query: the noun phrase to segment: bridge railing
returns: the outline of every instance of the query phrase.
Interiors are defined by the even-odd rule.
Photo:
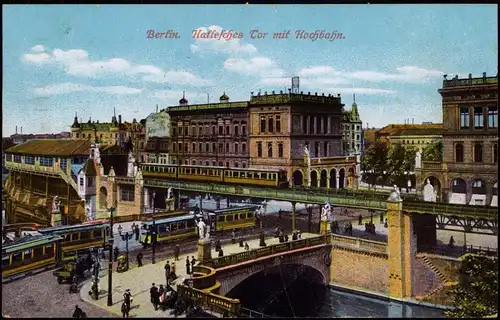
[[[458,246],[440,245],[436,245],[438,246],[418,248],[418,252],[425,253],[430,253],[444,256],[459,257],[465,254],[470,253],[483,253],[489,256],[498,256],[498,248],[494,248],[478,246],[468,245],[470,246]]]
[[[206,265],[216,269],[219,268],[240,263],[261,257],[292,250],[301,248],[330,243],[330,239],[329,235],[321,235],[319,236],[296,240],[278,244],[263,247],[239,253],[221,257],[218,257],[204,262],[204,265]]]
[[[346,236],[335,234],[331,234],[331,243],[337,246],[350,248],[357,249],[373,251],[383,253],[387,253],[387,243],[370,240],[353,237]]]
[[[202,290],[207,289],[212,287],[216,285],[216,280],[215,276],[216,272],[213,268],[203,265],[193,266],[193,275],[192,279],[194,288]]]
[[[403,210],[413,212],[432,214],[436,215],[440,214],[471,217],[471,213],[475,218],[481,218],[490,219],[493,217],[498,217],[498,208],[496,207],[477,206],[457,204],[444,203],[440,203],[437,206],[436,203],[422,201],[408,200],[403,202]]]
[[[192,288],[183,284],[177,284],[177,291],[180,296],[191,301],[200,306],[207,309],[215,311],[222,314],[229,314],[235,316],[239,315],[241,310],[241,304],[239,299],[233,299],[223,296],[212,293],[202,291],[198,289]]]

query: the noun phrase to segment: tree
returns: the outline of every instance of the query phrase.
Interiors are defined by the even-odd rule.
[[[422,160],[425,161],[436,161],[440,162],[442,161],[443,151],[443,143],[440,141],[431,144],[424,148],[422,154]]]
[[[480,318],[498,313],[498,261],[496,257],[488,257],[483,254],[468,254],[463,257],[460,273],[462,277],[461,282],[458,287],[449,291],[454,297],[453,307],[454,305],[454,310],[445,313],[447,317],[458,318]]]
[[[394,184],[401,186],[401,184],[404,180],[405,162],[405,157],[406,151],[404,147],[400,144],[395,144],[390,147],[388,158],[388,172],[391,178],[391,182]]]
[[[377,177],[382,176],[384,171],[387,170],[387,161],[388,147],[386,143],[381,141],[377,141],[365,150],[362,160],[362,164],[364,172],[364,177],[370,185],[375,185]],[[371,173],[367,172],[369,171],[374,171]]]

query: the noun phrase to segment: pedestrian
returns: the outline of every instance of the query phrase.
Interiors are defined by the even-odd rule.
[[[243,239],[244,238],[240,236],[239,239],[239,247],[244,247]]]
[[[195,266],[197,260],[196,260],[194,256],[192,256],[191,259],[190,264],[191,262],[191,271],[195,270],[194,269],[194,265]]]
[[[159,289],[159,294],[160,298],[165,292],[165,289],[163,285],[164,284],[160,284]]]
[[[186,266],[186,274],[189,275],[192,273],[190,269],[191,263],[190,265],[189,257],[186,257],[185,268]]]
[[[140,237],[140,232],[139,227],[137,224],[133,230],[135,234],[135,240],[138,241],[139,241]]]
[[[179,257],[180,251],[179,245],[176,245],[174,249],[175,261],[179,261]]]
[[[114,250],[114,262],[116,262],[119,254],[119,250],[118,247],[115,247]]]
[[[157,298],[158,294],[158,289],[155,284],[156,283],[153,283],[151,288],[150,289],[150,300],[153,305],[155,310],[159,309],[158,308]]]
[[[288,234],[284,234],[284,242],[288,242],[289,240]]]
[[[215,250],[218,251],[219,251],[221,247],[221,243],[220,239],[218,239],[215,244]]]
[[[295,229],[292,234],[292,241],[294,241],[298,239],[297,231]]]
[[[219,251],[218,257],[222,257],[223,255],[223,251],[222,247]]]
[[[143,256],[142,251],[137,254],[137,258],[135,259],[137,259],[138,267],[140,267],[144,264],[142,264],[142,260]]]
[[[300,241],[301,237],[301,231],[299,230],[297,230],[297,237]]]
[[[82,315],[84,314],[83,310],[78,307],[80,306],[76,305],[75,308],[74,312],[72,316],[74,318],[85,318]]]
[[[235,229],[232,229],[232,239],[231,237],[232,244],[235,244],[236,242],[236,238]]]
[[[360,213],[358,220],[358,225],[362,225],[362,218],[363,218],[361,214]]]
[[[169,283],[171,267],[169,263],[169,261],[167,261],[164,267],[165,272],[166,284],[169,285]]]
[[[176,273],[176,266],[174,261],[171,266],[171,276],[172,280],[175,280],[177,278]]]
[[[381,212],[380,217],[380,224],[384,223],[384,219],[383,212]]]
[[[249,246],[247,242],[245,242],[244,247],[247,252],[249,250]]]
[[[453,248],[454,244],[455,244],[455,240],[454,240],[453,236],[451,236],[449,242],[449,247],[452,248]]]
[[[120,237],[122,235],[122,231],[123,229],[121,225],[118,226],[118,230]]]
[[[130,289],[126,289],[125,293],[123,294],[124,300],[124,301],[126,304],[128,308],[129,310],[132,302],[132,297],[130,291]]]
[[[123,302],[121,307],[121,311],[123,316],[123,318],[128,318],[129,316],[129,310],[130,310],[125,302]]]
[[[135,225],[136,227],[135,221],[132,225],[131,229],[134,233],[135,229]]]

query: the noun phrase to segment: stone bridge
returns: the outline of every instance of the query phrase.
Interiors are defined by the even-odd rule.
[[[226,266],[217,269],[216,278],[221,283],[220,294],[225,295],[243,281],[262,271],[281,265],[289,265],[291,264],[310,267],[318,271],[322,276],[322,282],[327,285],[330,281],[331,244],[320,244],[312,247],[293,249],[289,251],[277,253],[242,262],[235,265]]]

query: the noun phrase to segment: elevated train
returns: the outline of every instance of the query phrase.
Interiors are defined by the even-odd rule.
[[[254,185],[281,188],[288,188],[289,184],[287,174],[284,170],[264,169],[232,168],[225,167],[209,166],[170,165],[152,164],[140,164],[143,176],[153,178],[158,177],[170,179],[188,180],[193,181],[247,185]]]
[[[9,243],[4,243],[2,247],[2,282],[7,282],[22,277],[27,274],[41,271],[54,267],[63,268],[69,263],[74,263],[78,255],[86,254],[95,248],[103,248],[106,244],[107,237],[109,237],[109,224],[102,222],[86,224],[45,228],[38,230],[38,235],[24,237]]]

